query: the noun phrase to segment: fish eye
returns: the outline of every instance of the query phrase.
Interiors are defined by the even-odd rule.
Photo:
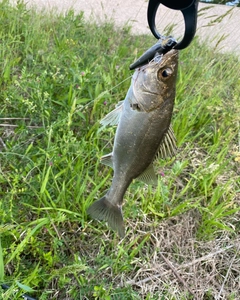
[[[166,69],[161,69],[158,74],[159,79],[166,79],[173,73],[171,68],[164,68]]]

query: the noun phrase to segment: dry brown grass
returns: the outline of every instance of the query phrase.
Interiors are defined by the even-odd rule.
[[[131,287],[141,299],[216,299],[221,300],[240,299],[240,247],[239,232],[231,233],[219,233],[218,237],[210,241],[201,241],[197,238],[197,234],[201,217],[197,210],[193,209],[181,215],[171,218],[160,223],[156,226],[151,219],[145,217],[140,221],[134,223],[126,219],[126,224],[131,230],[125,239],[119,242],[118,238],[114,239],[113,233],[106,230],[105,224],[100,228],[102,236],[101,245],[94,237],[93,228],[87,227],[84,232],[76,225],[68,223],[70,230],[63,233],[67,242],[71,241],[68,254],[79,253],[79,257],[87,261],[89,266],[97,271],[90,278],[96,282],[104,280],[107,285],[111,285],[113,290],[121,288]],[[139,249],[131,263],[131,269],[116,272],[116,264],[123,264],[124,257],[118,254],[124,248],[128,256],[145,239],[144,247]],[[113,265],[109,264],[102,268],[103,262],[103,257],[109,258]],[[62,290],[57,299],[71,299]],[[238,226],[239,214],[234,216],[235,220],[231,220],[231,224]],[[71,285],[78,283],[73,279]],[[116,296],[112,299],[123,299]],[[83,299],[89,299],[86,294]],[[62,298],[63,292],[67,297]],[[126,259],[126,264],[130,263]]]
[[[149,262],[148,265],[142,265],[133,277],[128,279],[127,283],[135,286],[143,297],[148,292],[154,293],[158,292],[164,295],[167,286],[168,293],[172,294],[172,299],[181,299],[185,293],[187,299],[225,299],[238,299],[240,296],[240,246],[239,236],[233,239],[226,233],[221,235],[216,239],[208,242],[201,242],[196,239],[196,235],[199,217],[196,211],[192,210],[184,214],[161,223],[151,235],[150,240],[152,244]],[[208,291],[211,291],[211,298],[208,298]]]

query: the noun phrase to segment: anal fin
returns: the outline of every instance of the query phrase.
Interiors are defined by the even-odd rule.
[[[150,164],[150,166],[140,175],[139,175],[136,179],[141,181],[149,185],[157,185],[158,183],[158,179],[156,175],[152,164]]]

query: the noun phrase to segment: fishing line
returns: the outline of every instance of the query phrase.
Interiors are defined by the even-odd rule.
[[[97,102],[98,99],[102,98],[102,96],[110,92],[119,86],[123,83],[128,80],[133,76],[131,74],[130,76],[123,80],[119,83],[113,87],[101,93],[94,99],[89,102],[82,107],[82,108],[80,109],[85,108],[92,103]],[[80,110],[75,110],[78,111]]]
[[[93,103],[97,102],[99,99],[103,97],[103,95],[107,94],[112,91],[116,88],[118,87],[126,81],[130,79],[133,76],[131,75],[130,75],[119,83],[111,88],[101,93],[95,98],[84,105],[83,105],[74,111],[73,114],[77,113],[78,112],[83,112],[87,107]],[[58,121],[54,122],[49,126],[53,128],[56,126],[59,126],[62,122],[66,122],[69,117],[69,116],[66,117]],[[26,141],[14,147],[17,149],[21,147],[25,144],[29,144],[29,141]],[[41,126],[39,126],[38,129],[43,129],[45,132],[46,128],[45,127]],[[44,133],[42,132],[34,136],[36,138]],[[7,152],[9,153],[4,152],[7,154],[15,154],[13,153]],[[33,135],[32,137],[31,135],[31,140],[33,137]],[[27,128],[29,128],[28,126]]]

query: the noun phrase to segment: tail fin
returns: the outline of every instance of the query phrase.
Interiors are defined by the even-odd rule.
[[[125,230],[122,213],[121,211],[121,207],[114,205],[109,201],[107,199],[106,195],[103,197],[99,200],[93,203],[89,208],[87,212],[92,218],[100,220],[104,220],[108,222],[109,226],[114,230],[117,231],[121,238],[125,236]]]

